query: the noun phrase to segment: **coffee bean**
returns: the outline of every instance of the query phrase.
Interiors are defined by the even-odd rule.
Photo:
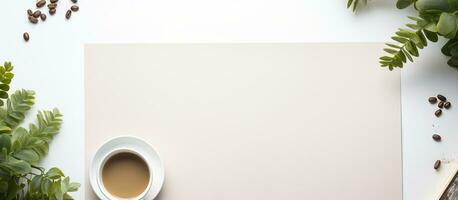
[[[23,33],[23,38],[26,42],[29,41],[30,38],[28,33],[26,32]]]
[[[38,21],[38,19],[32,16],[29,16],[28,18],[31,23],[36,24]]]
[[[46,4],[46,0],[41,0],[36,3],[36,7],[41,8],[42,7]]]
[[[434,169],[437,170],[438,170],[441,165],[441,161],[439,160],[437,160],[434,164]]]
[[[432,139],[438,142],[441,141],[441,136],[437,134],[433,134],[432,138],[434,138]]]
[[[41,11],[40,10],[36,10],[33,14],[32,16],[35,18],[36,18],[40,17],[41,13]]]
[[[57,3],[59,1],[57,0],[50,0],[51,3]]]
[[[450,102],[446,102],[444,105],[445,108],[448,109],[451,107],[451,103]]]
[[[74,6],[71,6],[71,10],[75,12],[79,10],[79,6],[75,5],[72,5]]]
[[[32,16],[33,14],[32,10],[30,9],[28,9],[27,12],[28,16]]]
[[[442,101],[440,102],[439,102],[438,106],[439,108],[443,108],[444,106],[444,102]]]
[[[438,93],[437,98],[442,101],[446,101],[446,97],[440,94],[439,95]]]
[[[429,97],[428,101],[432,104],[435,104],[437,102],[437,98],[435,97]]]
[[[74,3],[77,3],[78,0],[70,0]]]
[[[70,19],[72,12],[71,10],[67,10],[66,14],[65,15],[66,19]]]
[[[56,13],[56,9],[54,8],[52,9],[50,9],[49,12],[50,15],[54,15]]]
[[[48,4],[47,8],[48,6],[48,9],[53,9],[57,8],[57,4],[55,3],[50,3],[52,4]]]
[[[435,116],[437,117],[441,116],[442,112],[443,111],[439,109],[435,111]]]
[[[40,16],[41,20],[44,21],[48,18],[47,17],[43,12]]]

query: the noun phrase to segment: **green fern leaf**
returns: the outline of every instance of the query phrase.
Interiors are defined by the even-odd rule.
[[[392,39],[399,44],[386,43],[389,48],[382,49],[390,55],[380,57],[380,62],[381,67],[388,67],[391,71],[395,68],[402,68],[407,61],[413,62],[413,57],[419,57],[419,49],[422,49],[428,45],[428,40],[432,42],[437,42],[438,38],[437,33],[427,30],[426,27],[429,27],[431,23],[429,18],[423,16],[418,17],[408,17],[416,23],[414,24],[407,24],[406,26],[411,29],[399,29],[392,38]]]
[[[0,66],[0,106],[3,106],[4,104],[4,100],[8,99],[8,92],[10,88],[9,84],[10,84],[12,79],[14,76],[14,74],[12,72],[13,68],[14,68],[11,63],[12,62],[5,62],[3,66]]]
[[[50,111],[40,111],[37,115],[37,125],[33,124],[30,125],[30,129],[28,132],[25,128],[20,127],[14,130],[12,140],[13,145],[12,148],[12,154],[15,158],[26,161],[30,163],[35,164],[39,161],[48,153],[49,149],[49,144],[55,135],[59,132],[61,125],[62,121],[60,112],[56,109]]]
[[[31,124],[29,128],[30,132],[33,136],[41,138],[47,142],[48,142],[53,139],[53,138],[59,131],[61,127],[62,121],[62,116],[59,111],[58,109],[54,109],[51,111],[40,111],[37,115],[37,119],[38,123],[37,125],[33,124]]]
[[[29,90],[19,90],[14,93],[11,96],[7,101],[7,106],[5,115],[3,118],[3,122],[11,129],[13,129],[17,127],[24,119],[26,114],[31,108],[34,104],[35,97],[35,93],[33,91]]]

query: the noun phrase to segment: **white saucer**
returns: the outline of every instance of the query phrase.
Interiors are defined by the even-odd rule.
[[[160,158],[158,153],[148,143],[141,139],[136,137],[128,136],[121,136],[112,139],[103,144],[94,155],[92,162],[89,168],[89,173],[90,183],[95,194],[102,200],[112,200],[102,192],[103,185],[102,187],[99,182],[100,172],[99,170],[105,159],[109,154],[115,151],[122,149],[126,149],[131,150],[137,152],[142,155],[145,161],[149,166],[151,171],[152,177],[152,181],[151,185],[145,195],[142,199],[147,200],[151,200],[155,198],[159,193],[163,185],[165,176],[163,163]]]

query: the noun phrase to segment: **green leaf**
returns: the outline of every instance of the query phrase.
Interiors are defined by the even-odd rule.
[[[447,11],[449,11],[449,5],[448,0],[417,0],[415,3],[415,8],[420,11],[437,10],[442,12]]]
[[[8,97],[8,93],[4,91],[0,91],[0,98],[5,99],[9,98]]]
[[[76,182],[72,182],[69,184],[68,191],[69,192],[73,192],[78,190],[81,185],[81,184]]]
[[[6,148],[5,149],[9,152],[11,149],[11,138],[10,136],[6,134],[2,134],[1,136],[0,134],[0,149]]]
[[[11,179],[8,184],[8,192],[7,192],[8,194],[6,200],[11,200],[15,199],[16,196],[20,191],[22,189],[20,185],[16,182],[15,181],[14,179]]]
[[[406,57],[402,51],[399,51],[396,56],[404,63],[406,63]],[[401,66],[399,67],[402,67],[402,63]]]
[[[458,59],[457,57],[454,57],[450,58],[447,62],[448,65],[455,68],[458,68]]]
[[[358,7],[362,6],[367,4],[367,0],[348,0],[347,3],[347,8],[351,8],[353,11],[354,12],[356,11]]]
[[[51,183],[52,183],[49,179],[45,178],[44,177],[41,183],[41,191],[43,194],[50,195],[51,191]]]
[[[428,31],[429,30],[423,30],[423,32],[427,39],[433,42],[437,42],[438,40],[438,35],[436,33]]]
[[[425,36],[421,30],[420,30],[416,32],[416,36],[417,35],[419,39],[421,44],[426,47],[427,45],[427,40]]]
[[[404,29],[400,29],[400,30],[396,32],[396,35],[406,38],[413,39],[415,37],[415,33],[412,31]]]
[[[398,0],[396,4],[396,7],[399,9],[403,9],[409,7],[412,3],[413,5],[413,0]]]
[[[417,22],[420,22],[425,21],[423,19],[418,17],[412,16],[408,16],[408,18]]]
[[[384,48],[383,50],[388,53],[393,54],[395,54],[399,51],[392,49],[388,48]]]
[[[451,56],[451,50],[453,47],[458,45],[458,40],[454,39],[452,39],[448,41],[447,42],[442,48],[441,51],[444,55],[449,56]]]
[[[437,23],[437,27],[438,33],[448,38],[454,38],[456,34],[457,30],[457,17],[454,15],[445,12],[441,14],[438,22]]]
[[[404,55],[406,55],[406,57],[411,61],[409,62],[413,62],[413,58],[411,56],[407,51],[403,49],[402,52],[403,50]]]
[[[379,58],[381,59],[379,60],[387,61],[391,61],[393,58],[387,56],[383,56]]]
[[[74,200],[74,198],[67,193],[65,193],[64,196],[64,200]]]
[[[40,175],[36,175],[38,176],[34,176],[29,186],[29,190],[32,192],[36,192],[40,191],[43,177]]]
[[[399,49],[403,48],[401,46],[389,43],[385,43],[386,45],[393,48]]]
[[[405,43],[410,40],[407,39],[402,37],[397,36],[393,36],[395,37],[392,37],[392,39],[400,43]]]
[[[9,85],[5,84],[0,84],[0,90],[5,91],[9,91],[10,87]]]
[[[12,63],[10,62],[5,62],[4,65],[5,70],[8,72],[12,71],[13,69]]]
[[[51,179],[58,179],[62,177],[64,177],[64,176],[63,172],[59,169],[54,167],[55,168],[51,168],[46,174],[46,178],[47,177]]]
[[[421,27],[419,25],[415,24],[406,24],[406,26],[414,30],[420,29]]]
[[[64,193],[62,192],[61,187],[61,182],[59,181],[55,182],[52,182],[51,185],[51,189],[52,193],[56,200],[63,200]]]
[[[3,75],[6,79],[7,79],[11,80],[14,76],[15,75],[9,72],[8,72]]]
[[[351,4],[352,6],[353,0],[348,0],[347,3],[347,8],[350,8]]]
[[[27,174],[27,173],[31,172],[31,168],[30,164],[25,161],[16,159],[15,158],[11,158],[5,163],[0,163],[0,165],[4,166],[9,169],[13,172],[17,174]]]
[[[405,47],[408,52],[413,56],[418,57],[419,55],[418,50],[416,46],[413,42],[409,41],[410,42],[407,42]]]
[[[39,161],[39,155],[34,151],[30,149],[24,149],[14,153],[14,157],[19,159],[24,160],[30,163],[35,163]]]

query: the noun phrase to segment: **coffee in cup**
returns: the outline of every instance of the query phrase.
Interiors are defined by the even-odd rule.
[[[151,174],[148,165],[142,157],[132,152],[116,152],[107,158],[101,170],[101,181],[106,192],[113,198],[121,200],[128,200],[139,199],[147,190],[151,181]]]

